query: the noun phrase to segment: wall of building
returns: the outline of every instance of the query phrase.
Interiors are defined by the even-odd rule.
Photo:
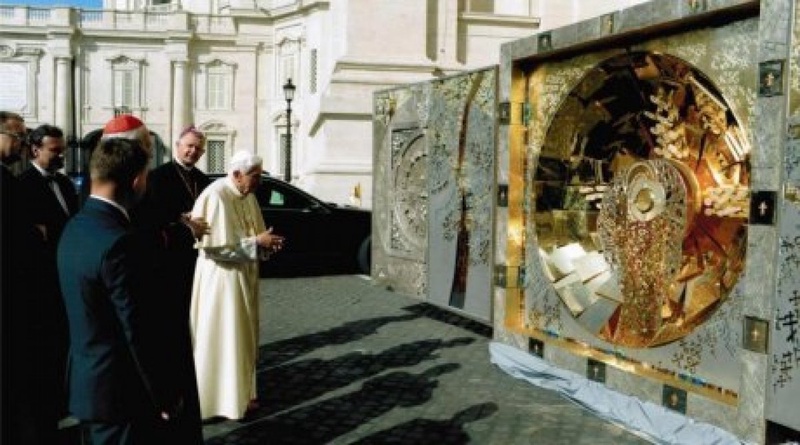
[[[46,122],[64,126],[71,135],[74,115],[75,134],[82,135],[103,125],[113,114],[110,58],[127,55],[140,65],[142,73],[141,106],[134,109],[168,144],[183,125],[192,122],[211,130],[225,144],[228,156],[234,149],[253,149],[263,156],[268,170],[279,175],[283,169],[279,138],[286,130],[286,106],[281,87],[289,76],[298,87],[292,115],[293,182],[327,200],[348,204],[355,183],[365,191],[372,190],[371,153],[371,94],[378,89],[422,81],[499,63],[499,44],[537,32],[540,21],[550,20],[538,13],[557,14],[555,7],[541,8],[542,1],[459,2],[452,0],[429,0],[425,2],[370,1],[366,0],[262,1],[257,5],[227,1],[190,0],[149,6],[142,2],[107,0],[102,10],[0,6],[0,46],[6,49],[0,63],[18,68],[21,60],[32,61],[25,74],[31,83],[22,111],[31,126]],[[222,110],[206,109],[201,79],[210,62],[229,66],[234,74],[233,107]],[[75,64],[74,70],[57,75],[57,57]],[[578,18],[593,1],[585,0],[571,14]],[[186,79],[186,94],[178,95],[182,76]],[[362,204],[370,208],[372,202],[367,197]],[[620,0],[603,4],[628,4]]]

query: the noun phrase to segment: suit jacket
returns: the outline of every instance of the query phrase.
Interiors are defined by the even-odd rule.
[[[125,215],[111,204],[95,198],[89,198],[80,212],[68,222],[59,245],[57,258],[60,280],[69,322],[71,350],[72,354],[69,372],[69,410],[79,419],[117,422],[156,415],[163,405],[158,399],[150,341],[155,336],[148,331],[148,310],[146,282],[146,259]]]
[[[69,218],[78,211],[78,196],[74,185],[68,177],[60,173],[54,173],[53,179],[58,185],[70,213],[66,214],[47,180],[34,166],[29,166],[20,176],[20,191],[22,199],[21,205],[32,226],[45,226],[44,251],[37,265],[37,284],[41,289],[41,306],[37,309],[38,317],[32,320],[54,349],[58,350],[59,357],[65,357],[67,353],[68,329],[66,325],[66,317],[58,281],[56,262],[56,251],[61,234]]]
[[[53,255],[48,255],[41,232],[34,227],[27,213],[20,180],[3,164],[0,168],[1,215],[0,226],[3,235],[0,243],[2,296],[0,303],[2,338],[2,404],[8,408],[3,415],[3,426],[0,430],[2,443],[52,443],[55,438],[59,395],[58,363],[54,355],[67,350],[63,344],[55,345],[68,336],[64,329],[58,336],[54,333],[60,299],[52,291],[55,286],[55,260]],[[32,401],[44,398],[51,402],[44,406]],[[41,279],[45,268],[51,269],[46,273],[53,278],[47,280]]]
[[[33,325],[39,323],[37,312],[40,307],[43,290],[38,274],[41,268],[46,249],[40,232],[34,227],[23,203],[22,186],[20,180],[4,165],[0,165],[0,230],[2,232],[0,243],[1,264],[0,279],[2,286],[2,302],[3,330],[10,329],[14,334],[10,337],[4,334],[3,339],[4,346],[24,347],[34,334]],[[7,344],[13,337],[15,345]],[[10,350],[4,347],[4,352]]]
[[[16,276],[19,269],[11,267],[17,251],[16,243],[12,244],[15,235],[22,227],[20,218],[16,211],[18,202],[17,195],[19,188],[19,181],[7,166],[0,164],[0,210],[2,214],[0,221],[0,232],[2,237],[0,241],[2,260],[0,264],[2,271],[0,282],[3,287],[3,295],[9,295],[13,284],[17,284],[19,280]],[[0,305],[4,302],[6,298],[0,298]],[[7,314],[4,310],[1,314]],[[12,276],[16,278],[11,280]]]
[[[148,187],[146,195],[132,213],[133,223],[150,242],[150,246],[154,249],[153,272],[160,284],[158,290],[165,295],[175,296],[162,302],[162,312],[167,320],[184,320],[188,321],[189,308],[197,251],[194,247],[195,240],[191,231],[181,220],[181,215],[192,210],[196,197],[210,183],[210,179],[203,173],[194,168],[187,172],[179,165],[173,161],[153,169],[148,176]]]
[[[163,375],[166,388],[164,394],[170,400],[178,399],[184,401],[180,420],[174,424],[170,443],[199,444],[203,442],[200,410],[189,323],[189,309],[194,271],[197,255],[191,230],[181,222],[181,215],[192,210],[197,195],[209,185],[210,179],[202,172],[194,168],[187,172],[173,160],[154,169],[148,174],[148,188],[146,196],[132,213],[134,224],[142,236],[151,239],[149,245],[152,250],[152,282],[157,284],[152,294],[159,295],[157,313],[148,319],[150,324],[163,332],[158,341],[158,353],[161,361],[171,364]]]
[[[210,184],[210,179],[202,172],[194,168],[185,173],[175,161],[171,161],[152,170],[148,176],[148,189],[145,198],[133,213],[134,219],[138,226],[158,232],[164,247],[172,253],[181,253],[191,258],[196,257],[196,252],[193,247],[195,241],[189,228],[180,222],[181,214],[191,211],[197,196]]]
[[[24,198],[23,204],[26,208],[29,216],[34,224],[45,226],[47,235],[46,241],[48,246],[55,252],[63,229],[68,219],[78,211],[78,197],[76,189],[72,181],[66,176],[60,173],[54,173],[54,179],[58,185],[69,210],[69,215],[65,213],[55,194],[47,180],[35,167],[29,166],[20,176],[21,187]]]

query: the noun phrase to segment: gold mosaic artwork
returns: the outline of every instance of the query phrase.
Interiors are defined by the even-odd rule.
[[[682,338],[705,321],[728,298],[743,269],[750,194],[749,139],[720,90],[702,72],[683,59],[649,50],[611,55],[588,69],[567,93],[543,133],[530,135],[536,150],[532,186],[533,216],[541,264],[561,301],[580,324],[601,339],[617,345],[637,348],[659,346]]]

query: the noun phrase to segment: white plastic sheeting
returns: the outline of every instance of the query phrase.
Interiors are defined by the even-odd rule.
[[[575,373],[557,368],[538,357],[511,346],[492,341],[489,346],[491,361],[513,377],[525,380],[537,386],[556,391],[602,418],[619,425],[656,444],[693,445],[723,445],[734,444],[739,445],[745,443],[729,432],[710,424],[699,422],[664,407],[613,391],[602,384],[588,379]]]

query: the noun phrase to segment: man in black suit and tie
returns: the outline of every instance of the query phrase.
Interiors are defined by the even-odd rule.
[[[130,222],[128,211],[145,192],[150,152],[135,140],[114,138],[102,141],[94,151],[90,163],[91,193],[80,212],[68,222],[59,244],[57,257],[60,282],[69,321],[71,353],[69,376],[69,405],[71,413],[87,425],[92,445],[119,444],[152,444],[169,443],[154,434],[160,429],[159,423],[167,422],[177,414],[179,402],[165,398],[161,367],[170,367],[172,363],[159,363],[155,360],[152,327],[149,322],[154,306],[148,300],[154,297],[147,289],[148,256]]]
[[[64,155],[66,146],[62,130],[54,126],[46,124],[33,130],[28,137],[31,155],[31,163],[28,169],[21,174],[20,178],[26,198],[25,204],[28,208],[34,222],[41,231],[54,253],[62,231],[69,217],[78,211],[78,198],[76,188],[70,179],[59,171],[64,167]]]
[[[57,127],[45,124],[33,130],[28,137],[31,156],[31,164],[20,176],[23,199],[22,204],[34,225],[41,231],[45,241],[45,251],[37,266],[37,280],[41,290],[37,318],[33,321],[41,347],[37,348],[40,362],[35,371],[39,374],[41,383],[39,389],[43,396],[54,401],[39,408],[55,422],[68,415],[65,386],[69,334],[64,306],[59,286],[56,262],[56,251],[61,234],[69,218],[78,211],[78,194],[71,180],[59,171],[64,165],[64,154],[66,146],[62,130]]]

